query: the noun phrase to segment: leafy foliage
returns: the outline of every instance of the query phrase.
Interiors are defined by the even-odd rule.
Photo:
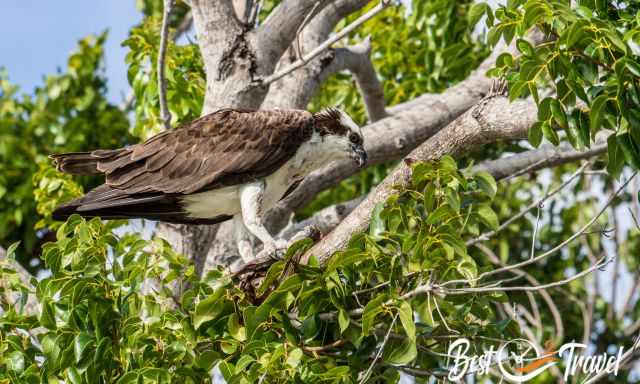
[[[193,266],[161,240],[146,241],[134,234],[115,236],[112,231],[117,222],[107,224],[74,216],[57,230],[57,242],[44,245],[43,258],[52,275],[38,282],[35,291],[41,309],[37,317],[2,302],[0,377],[17,382],[40,382],[41,377],[50,381],[125,383],[142,381],[198,383],[210,381],[208,371],[217,364],[228,383],[257,382],[262,376],[266,382],[356,382],[368,368],[378,348],[384,348],[384,364],[375,367],[373,376],[397,381],[399,372],[391,364],[405,365],[413,362],[424,369],[436,369],[445,363],[427,351],[443,351],[446,346],[439,337],[454,332],[471,337],[499,338],[519,332],[515,324],[496,322],[491,302],[504,299],[494,295],[469,295],[451,300],[435,295],[414,293],[422,282],[475,277],[479,267],[468,252],[464,241],[482,228],[494,228],[498,222],[490,206],[496,191],[494,180],[486,174],[467,176],[460,172],[452,158],[445,157],[439,163],[415,164],[411,189],[400,191],[377,209],[369,231],[353,238],[347,249],[335,255],[324,269],[316,265],[295,265],[295,256],[311,245],[307,239],[293,246],[283,260],[272,265],[256,291],[247,290],[221,271],[214,271],[201,280],[195,279]],[[170,287],[181,277],[191,286],[176,297]],[[382,344],[388,328],[394,333],[394,339]],[[293,275],[285,273],[288,264],[294,263]],[[24,293],[28,288],[14,284],[13,289]]]
[[[129,38],[122,43],[131,50],[126,57],[126,62],[129,66],[128,73],[128,80],[133,90],[136,101],[135,106],[135,124],[132,132],[136,137],[147,138],[159,132],[162,128],[159,113],[159,99],[157,83],[157,55],[160,41],[159,28],[161,20],[161,16],[153,16],[145,19],[141,25],[132,29]],[[204,98],[205,76],[201,57],[196,44],[180,45],[169,43],[167,51],[165,70],[167,85],[167,99],[173,125],[193,120],[200,115]]]
[[[105,99],[106,83],[102,67],[104,58],[103,44],[107,36],[103,34],[80,40],[78,49],[69,57],[65,73],[46,76],[44,86],[35,89],[33,94],[18,95],[18,88],[10,83],[5,72],[0,72],[0,244],[9,244],[20,239],[23,243],[22,254],[18,255],[22,261],[33,251],[38,241],[34,228],[38,220],[33,193],[32,177],[37,171],[39,162],[45,161],[48,154],[56,152],[118,147],[127,143],[129,139],[127,132],[129,123],[125,114]],[[84,185],[95,185],[95,181],[84,179]]]
[[[619,176],[624,163],[638,169],[640,165],[640,45],[640,21],[637,1],[610,2],[597,0],[581,0],[573,9],[568,2],[546,1],[509,1],[506,6],[498,7],[493,15],[491,9],[481,4],[476,6],[477,11],[486,12],[495,23],[487,37],[490,44],[495,44],[502,38],[508,43],[515,39],[521,56],[517,59],[506,53],[497,59],[496,68],[490,73],[508,78],[511,99],[530,94],[539,106],[539,121],[531,130],[529,137],[532,144],[538,147],[543,137],[556,146],[560,141],[558,132],[561,128],[565,137],[575,148],[589,147],[598,132],[603,129],[614,129],[616,134],[608,139],[609,151],[608,171]],[[549,39],[546,43],[533,47],[524,37],[535,26]],[[552,87],[554,96],[544,97],[544,87]]]

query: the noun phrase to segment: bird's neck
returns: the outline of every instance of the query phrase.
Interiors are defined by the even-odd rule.
[[[335,160],[339,160],[343,158],[343,153],[330,142],[323,140],[314,133],[313,137],[301,145],[290,161],[290,167],[292,179],[300,179],[317,169],[324,167],[329,163]]]

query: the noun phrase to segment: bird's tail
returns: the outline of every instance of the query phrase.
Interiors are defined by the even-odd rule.
[[[91,152],[73,152],[75,153],[53,154],[48,157],[53,160],[57,170],[61,172],[79,175],[93,174],[101,172],[97,169],[99,157],[93,156]]]

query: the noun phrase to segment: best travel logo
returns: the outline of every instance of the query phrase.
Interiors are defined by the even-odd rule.
[[[547,342],[543,350],[527,339],[516,339],[503,343],[496,348],[492,345],[480,355],[470,353],[471,343],[467,338],[456,339],[449,347],[448,354],[452,359],[448,376],[449,380],[454,381],[460,380],[465,376],[470,374],[479,375],[487,375],[493,367],[508,381],[515,383],[524,383],[538,376],[553,366],[564,365],[564,378],[566,382],[570,376],[583,375],[593,375],[605,372],[609,374],[618,375],[625,348],[621,345],[615,354],[610,355],[606,353],[590,355],[586,354],[587,345],[574,342],[568,343],[555,350],[552,343]],[[638,348],[637,340],[632,349]]]

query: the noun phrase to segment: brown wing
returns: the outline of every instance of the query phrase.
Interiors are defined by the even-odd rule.
[[[96,153],[98,158],[97,169],[106,174],[106,184],[127,194],[151,193],[186,194],[242,183],[271,174],[293,156],[298,147],[312,135],[314,121],[312,115],[305,111],[250,111],[222,110],[197,119],[185,126],[164,132],[143,143],[128,148],[112,156]]]

